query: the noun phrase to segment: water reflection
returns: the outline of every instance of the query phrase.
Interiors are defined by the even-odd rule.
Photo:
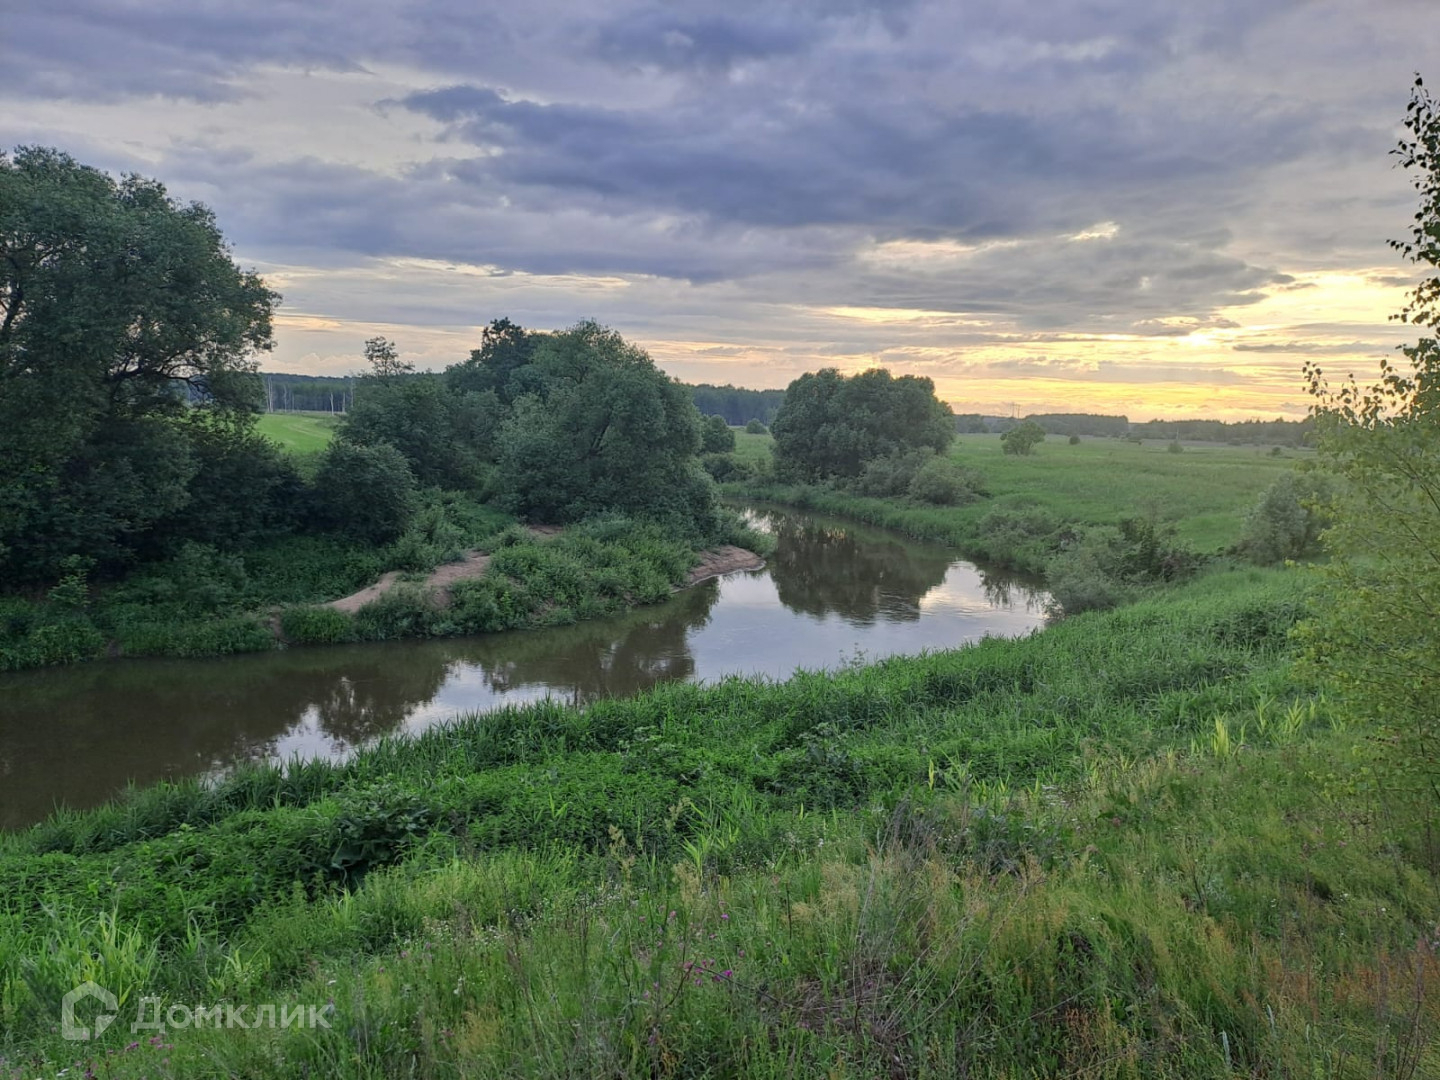
[[[944,549],[907,541],[889,532],[792,512],[760,511],[758,520],[775,532],[778,547],[765,570],[735,574],[681,592],[665,604],[578,626],[434,641],[302,649],[212,660],[111,662],[0,676],[0,827],[16,827],[40,817],[55,805],[93,806],[125,785],[182,776],[214,774],[245,760],[336,756],[396,730],[416,731],[465,711],[551,696],[577,703],[641,690],[664,681],[752,673],[785,678],[798,667],[832,667],[845,660],[949,647],[989,634],[1022,634],[1043,621],[1043,594],[1031,586],[956,560]]]

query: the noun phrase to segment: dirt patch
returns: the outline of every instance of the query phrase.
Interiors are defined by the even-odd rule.
[[[751,551],[732,545],[725,545],[718,548],[706,550],[700,553],[700,561],[690,570],[685,587],[691,586],[714,577],[741,570],[757,570],[763,568],[765,563],[761,557]]]
[[[451,600],[450,588],[455,582],[482,575],[492,559],[490,555],[476,551],[470,551],[459,561],[443,564],[431,572],[423,581],[422,587],[433,594],[432,599],[437,607],[446,608]],[[395,587],[402,574],[398,570],[385,573],[375,584],[348,596],[328,602],[324,606],[349,614],[354,614],[362,607],[378,599]]]

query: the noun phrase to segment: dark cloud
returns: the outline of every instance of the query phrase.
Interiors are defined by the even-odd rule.
[[[1373,270],[1394,260],[1382,240],[1406,232],[1412,194],[1387,163],[1412,70],[1427,61],[1426,0],[1200,0],[1174,5],[1127,0],[985,4],[924,0],[730,0],[530,0],[529,4],[259,0],[241,6],[162,0],[49,0],[8,12],[0,52],[0,139],[13,131],[40,142],[26,116],[115,104],[156,111],[161,136],[106,135],[104,120],[86,119],[72,141],[107,167],[139,168],[212,205],[240,251],[277,263],[343,267],[408,257],[463,269],[476,281],[535,275],[624,278],[632,301],[605,294],[637,322],[681,338],[719,316],[761,321],[776,351],[841,356],[938,340],[965,345],[1002,331],[925,324],[857,333],[798,322],[805,308],[903,309],[1002,325],[1012,339],[1113,334],[1164,338],[1230,327],[1220,312],[1314,285],[1297,271],[1358,270],[1379,286],[1408,280]],[[349,155],[331,154],[300,137],[278,144],[275,129],[317,106],[303,88],[273,116],[247,114],[250,131],[225,127],[228,114],[294,69],[344,74],[375,93],[339,118],[354,127]],[[1250,354],[1355,351],[1374,328],[1287,329],[1288,340],[1243,346]],[[433,302],[407,281],[370,301],[388,317],[456,321],[457,289]],[[386,125],[390,159],[365,161],[370,124]],[[204,111],[174,132],[166,108]],[[610,319],[604,303],[583,310]]]

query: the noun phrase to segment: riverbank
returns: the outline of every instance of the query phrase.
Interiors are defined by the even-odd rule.
[[[322,537],[296,537],[239,555],[191,544],[174,559],[140,571],[122,582],[91,591],[84,580],[42,598],[0,597],[0,672],[111,657],[201,657],[265,651],[281,646],[453,635],[562,624],[657,602],[691,581],[712,575],[720,565],[753,566],[761,556],[736,557],[728,541],[763,550],[769,541],[735,519],[713,545],[698,549],[650,525],[618,517],[565,530],[522,528],[507,516],[454,496],[438,496],[410,532],[384,549]]]
[[[1345,1075],[1345,1061],[1436,1064],[1425,1036],[1440,1013],[1432,951],[1434,871],[1417,828],[1373,804],[1367,733],[1345,728],[1293,667],[1291,629],[1304,613],[1303,585],[1292,572],[1223,573],[1117,612],[1077,617],[1029,637],[776,683],[736,678],[707,688],[680,684],[580,709],[549,703],[469,717],[416,739],[388,741],[347,763],[250,770],[220,784],[152,788],[102,811],[63,815],[0,841],[0,1077],[97,1065],[113,1075],[584,1075],[713,1070],[734,1074],[1105,1075],[1220,1078],[1243,1073]],[[80,1049],[54,1033],[59,996],[92,973],[132,1011],[149,996],[161,1007],[274,1002],[334,1009],[324,1030],[184,1026],[137,1046],[126,1022]]]

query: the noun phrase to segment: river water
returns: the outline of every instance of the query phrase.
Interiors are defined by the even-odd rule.
[[[386,734],[418,731],[460,713],[550,697],[573,702],[633,693],[667,680],[714,680],[733,673],[785,678],[799,668],[830,669],[852,662],[953,647],[990,635],[1020,636],[1043,623],[1045,596],[1034,584],[983,569],[944,548],[915,542],[892,532],[797,511],[754,508],[754,521],[776,535],[777,547],[764,570],[733,573],[680,592],[666,603],[575,626],[451,639],[305,648],[208,660],[122,660],[0,675],[0,828],[16,828],[37,820],[59,804],[82,808],[100,803],[132,783],[219,774],[243,761],[342,756]]]

